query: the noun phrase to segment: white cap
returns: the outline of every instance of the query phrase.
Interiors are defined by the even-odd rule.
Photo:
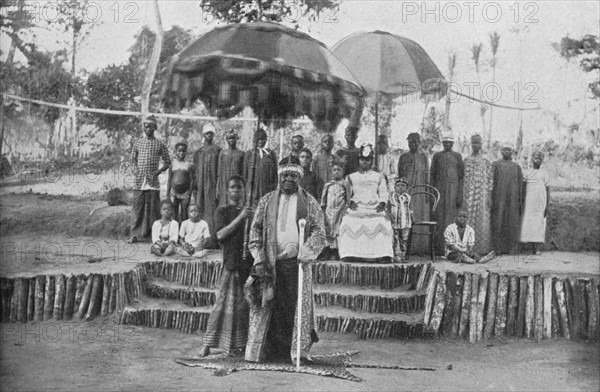
[[[213,133],[215,133],[216,129],[214,125],[212,123],[208,123],[203,126],[203,128],[202,133],[204,134],[212,132]]]

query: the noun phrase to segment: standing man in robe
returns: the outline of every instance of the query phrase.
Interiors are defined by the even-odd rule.
[[[218,246],[215,229],[214,214],[218,206],[217,176],[218,170],[218,161],[221,150],[219,146],[214,144],[215,129],[214,125],[209,123],[204,125],[203,129],[204,141],[204,145],[194,154],[194,165],[196,169],[195,182],[194,186],[196,203],[200,208],[200,213],[203,220],[208,224],[211,237],[209,241],[205,244],[205,248],[212,249],[216,249]]]
[[[451,136],[442,137],[443,151],[434,154],[432,160],[431,172],[432,184],[440,193],[440,199],[435,214],[435,221],[437,221],[437,235],[435,247],[437,255],[443,255],[445,250],[444,233],[446,227],[454,222],[457,215],[458,209],[462,206],[463,198],[463,190],[464,166],[461,154],[452,150],[454,143],[454,138]]]
[[[252,206],[256,206],[261,197],[277,188],[277,158],[275,152],[265,147],[267,140],[267,132],[261,128],[256,131],[253,138],[254,144],[254,148],[246,152],[244,159],[244,177],[246,181],[247,200],[252,199]],[[252,197],[250,197],[250,192],[252,192]]]
[[[492,163],[481,155],[482,143],[482,137],[477,134],[471,137],[471,141],[472,155],[464,159],[465,171],[463,201],[469,215],[470,226],[474,229],[476,241],[474,251],[479,254],[488,254],[491,250],[492,246],[491,241],[491,202],[493,183],[493,170]]]
[[[393,191],[393,187],[395,182],[396,174],[396,166],[393,161],[393,158],[389,151],[389,147],[388,138],[386,134],[379,134],[378,137],[376,149],[377,149],[377,170],[385,176],[387,183],[388,191]]]
[[[546,223],[546,219],[550,202],[550,196],[549,177],[546,171],[540,168],[544,159],[544,154],[540,151],[535,151],[532,156],[532,167],[528,168],[524,173],[524,184],[523,193],[524,207],[520,239],[520,243],[530,243],[533,255],[541,255],[538,249],[538,245],[545,243]]]
[[[133,206],[132,211],[129,243],[134,243],[143,238],[149,238],[153,223],[160,218],[160,185],[158,176],[171,167],[171,161],[167,147],[162,142],[155,138],[154,133],[157,127],[157,122],[155,116],[148,116],[142,122],[145,136],[134,143],[131,156],[134,178]],[[163,166],[159,169],[159,160],[163,159]]]
[[[359,167],[359,159],[360,149],[355,146],[355,143],[357,139],[358,127],[352,126],[348,126],[345,131],[345,139],[347,143],[346,148],[342,148],[337,151],[336,155],[345,162],[345,176],[349,175],[358,171]]]
[[[301,135],[294,135],[291,140],[291,141],[290,145],[291,149],[290,155],[299,158],[300,151],[304,148],[304,137]]]
[[[522,195],[523,181],[523,175],[521,167],[512,160],[513,148],[511,144],[507,143],[501,148],[502,159],[493,163],[494,178],[492,196],[492,209],[491,213],[493,246],[497,255],[517,252],[520,232],[521,216],[523,205]]]
[[[222,150],[219,155],[218,166],[218,179],[217,183],[219,206],[228,206],[227,187],[228,180],[233,176],[243,176],[244,162],[244,152],[237,148],[238,134],[233,128],[225,134],[225,137],[229,148]]]
[[[322,136],[321,140],[320,151],[313,159],[313,171],[315,174],[320,187],[317,191],[317,194],[321,195],[325,184],[332,180],[332,164],[335,156],[332,154],[332,150],[334,143],[334,138],[330,133]]]
[[[407,179],[409,188],[415,185],[429,185],[429,162],[427,154],[420,150],[420,135],[417,133],[410,133],[407,138],[409,151],[401,155],[398,162],[397,176],[401,178],[403,177]],[[430,218],[430,201],[425,195],[419,194],[412,198],[411,204],[415,220],[428,221]],[[421,254],[429,249],[428,229],[425,227],[412,227],[414,233],[419,234],[413,236],[411,249],[413,254]]]
[[[312,270],[309,263],[315,260],[325,246],[324,218],[320,206],[312,196],[297,185],[303,171],[296,157],[287,157],[280,162],[278,171],[279,175],[279,188],[267,194],[260,200],[251,226],[248,247],[254,259],[252,275],[245,287],[246,296],[250,304],[250,325],[245,356],[246,361],[261,362],[267,358],[282,358],[296,360],[296,308],[298,300],[298,263],[302,263],[303,271],[301,330],[301,359],[305,359],[313,343],[318,341],[314,323],[314,307],[312,289]],[[299,228],[298,223],[301,218],[306,220],[304,244],[299,244]]]

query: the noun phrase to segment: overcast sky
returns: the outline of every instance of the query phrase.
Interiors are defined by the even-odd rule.
[[[540,106],[547,110],[560,111],[562,122],[580,121],[595,103],[586,99],[586,87],[592,76],[582,74],[576,63],[568,64],[552,49],[551,44],[568,35],[577,39],[585,34],[599,34],[599,1],[504,1],[488,2],[466,1],[448,2],[345,0],[336,14],[325,12],[317,23],[300,21],[301,29],[330,46],[349,34],[361,31],[383,30],[415,40],[424,48],[445,75],[448,69],[448,54],[452,51],[457,54],[455,81],[462,92],[468,93],[468,83],[477,81],[470,51],[471,44],[484,42],[482,61],[490,60],[489,34],[496,31],[501,35],[498,57],[497,78],[502,94],[497,103],[518,107],[526,96],[530,100],[521,104],[526,107]],[[145,24],[155,28],[152,1],[91,1],[88,17],[97,22],[80,49],[78,56],[78,68],[90,71],[111,64],[124,62],[128,57],[127,49],[133,44],[133,37]],[[212,28],[214,24],[207,21],[198,6],[199,1],[172,1],[159,1],[164,30],[178,24],[199,34]],[[462,99],[452,107],[452,122],[457,134],[469,134],[480,130],[479,106]],[[419,126],[424,105],[420,103],[402,105],[398,126],[407,128],[401,135]],[[499,130],[511,138],[518,127],[518,112],[496,109],[494,115]],[[544,129],[541,112],[527,112],[525,119],[531,137]],[[48,49],[56,48],[57,34],[46,33],[39,39],[41,44]],[[44,2],[40,2],[39,10],[42,17],[52,17],[52,7],[43,8]],[[486,68],[482,74],[482,85],[491,81],[491,72]],[[586,120],[593,125],[598,119],[588,114]],[[470,92],[479,97],[482,90],[477,88]],[[510,32],[515,28],[521,29],[521,33]]]

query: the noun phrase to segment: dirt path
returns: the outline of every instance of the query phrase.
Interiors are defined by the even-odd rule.
[[[397,365],[415,365],[435,367],[435,372],[351,368],[350,372],[364,379],[360,383],[318,376],[273,372],[243,371],[224,377],[213,376],[211,370],[191,368],[176,364],[173,359],[179,356],[195,355],[201,341],[199,335],[186,335],[174,331],[116,325],[111,319],[101,323],[63,323],[57,322],[31,323],[26,326],[19,324],[1,324],[2,336],[0,381],[4,390],[59,390],[64,391],[87,390],[185,390],[224,391],[237,390],[258,391],[303,390],[343,391],[452,390],[505,391],[526,390],[599,390],[599,345],[561,340],[537,343],[529,340],[469,344],[460,341],[436,340],[404,342],[393,340],[359,340],[353,335],[322,335],[320,343],[316,344],[313,353],[329,353],[348,350],[359,350],[354,363]]]

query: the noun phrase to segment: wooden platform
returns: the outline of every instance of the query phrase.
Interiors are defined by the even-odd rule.
[[[540,339],[558,338],[581,339],[598,339],[600,330],[599,303],[600,266],[593,262],[599,254],[554,254],[518,259],[505,256],[485,265],[458,265],[446,262],[431,263],[426,259],[412,258],[408,264],[378,264],[320,261],[313,264],[315,312],[319,331],[325,333],[356,333],[362,338],[407,338],[437,336],[465,339],[471,341],[508,337]],[[160,328],[172,328],[188,333],[204,332],[210,311],[216,300],[216,289],[222,270],[219,252],[212,252],[202,259],[159,258],[149,255],[142,249],[131,258],[125,261],[108,259],[95,263],[74,259],[61,263],[60,259],[47,266],[32,263],[31,272],[3,263],[0,284],[1,301],[0,320],[6,322],[38,322],[48,320],[91,320],[97,317],[115,317],[120,323]]]

